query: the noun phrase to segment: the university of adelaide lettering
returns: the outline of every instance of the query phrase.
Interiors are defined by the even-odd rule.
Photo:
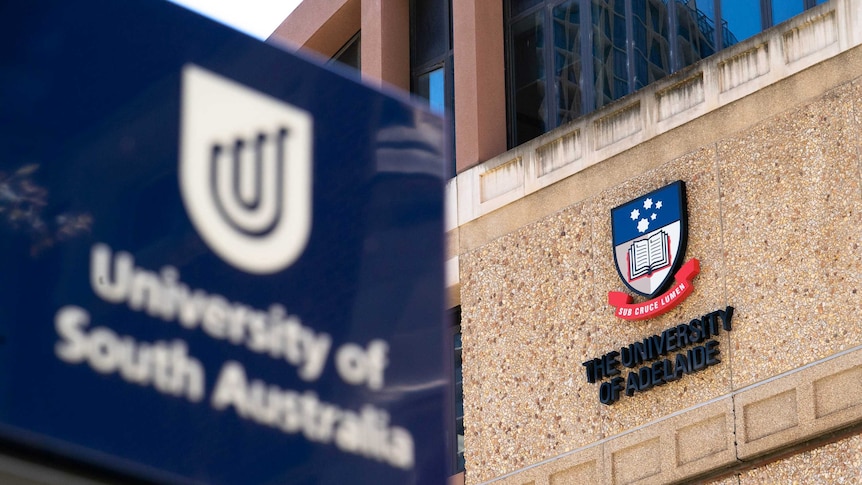
[[[667,328],[659,334],[655,334],[583,363],[588,383],[600,382],[599,397],[601,403],[609,405],[619,400],[622,394],[630,396],[679,379],[685,375],[700,371],[720,362],[719,342],[716,338],[721,330],[731,331],[734,308],[728,305],[724,310],[718,310],[694,319],[689,322]],[[626,376],[622,376],[621,366],[632,370]]]

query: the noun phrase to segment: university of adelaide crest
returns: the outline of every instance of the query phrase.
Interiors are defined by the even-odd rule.
[[[610,292],[608,298],[609,304],[617,308],[616,316],[629,320],[640,320],[653,317],[664,313],[677,305],[690,294],[693,288],[691,281],[699,271],[699,261],[694,258],[683,264],[687,237],[685,185],[682,181],[677,181],[632,200],[611,210],[613,245],[613,253],[617,271],[624,284],[637,294],[649,299],[645,302],[635,303],[630,295],[620,292]]]

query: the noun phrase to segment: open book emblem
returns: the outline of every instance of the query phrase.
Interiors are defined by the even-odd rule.
[[[687,229],[685,205],[685,189],[683,181],[677,181],[628,202],[611,210],[614,255],[617,271],[625,285],[639,295],[652,299],[667,287],[682,263],[685,250]]]
[[[633,281],[645,275],[650,276],[656,271],[660,270],[670,265],[671,260],[670,255],[670,238],[664,230],[660,230],[648,238],[635,241],[630,245],[628,257],[629,267],[629,272],[628,281]]]

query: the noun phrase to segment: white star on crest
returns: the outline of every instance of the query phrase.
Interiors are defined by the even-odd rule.
[[[653,202],[651,198],[647,198],[644,202],[644,209],[648,209],[647,210],[651,208],[653,204]]]
[[[656,210],[657,209],[661,209],[663,204],[663,202],[661,201],[657,201],[655,205]]]
[[[633,209],[630,215],[630,216],[632,220],[636,220],[640,215],[640,213],[638,209]]]
[[[651,220],[655,220],[657,218],[657,214],[656,213],[652,213],[654,214],[651,214]]]
[[[637,228],[640,233],[644,233],[648,228],[649,226],[649,222],[645,217],[638,222]]]

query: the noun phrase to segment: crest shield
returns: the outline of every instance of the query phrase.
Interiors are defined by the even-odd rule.
[[[687,239],[687,227],[685,199],[685,187],[683,181],[677,181],[634,199],[611,210],[613,249],[615,263],[618,274],[627,287],[639,295],[649,298],[653,298],[664,290],[672,280],[683,261]]]
[[[193,64],[187,64],[183,69],[182,143],[179,169],[181,194],[190,219],[206,244],[227,263],[252,274],[273,274],[286,268],[299,258],[305,249],[310,236],[312,215],[312,167],[313,121],[310,113]]]

